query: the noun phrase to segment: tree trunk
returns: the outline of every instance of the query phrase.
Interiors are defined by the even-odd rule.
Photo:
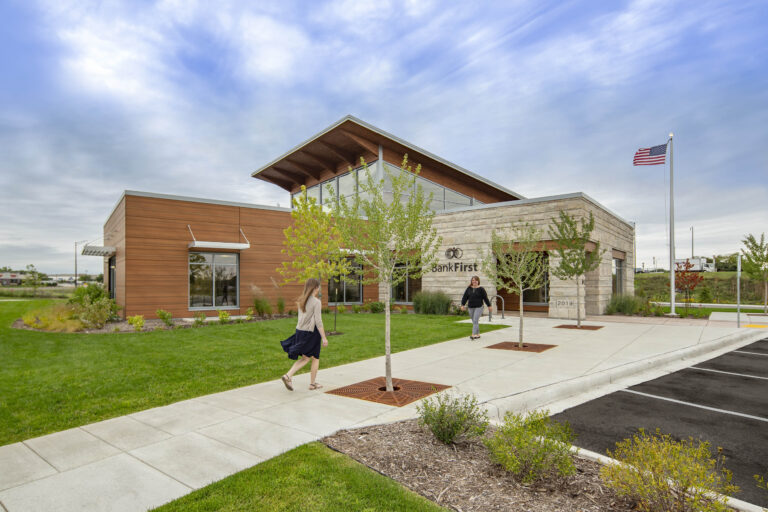
[[[523,306],[523,291],[521,288],[519,295],[519,339],[518,337],[519,348],[523,348],[523,319],[524,315]]]
[[[580,307],[580,282],[581,276],[577,276],[576,279],[577,304],[577,328],[581,328]]]
[[[386,391],[390,392],[394,391],[392,382],[391,361],[390,329],[390,310],[389,306],[391,291],[391,287],[389,281],[385,283],[385,294],[384,292],[385,300],[385,367]]]

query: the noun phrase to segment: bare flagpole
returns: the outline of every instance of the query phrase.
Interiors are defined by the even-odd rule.
[[[673,185],[674,181],[673,176],[673,133],[670,131],[668,140],[670,160],[670,295],[670,306],[671,308],[670,313],[671,317],[676,315],[675,308],[675,256],[674,221],[674,212]]]

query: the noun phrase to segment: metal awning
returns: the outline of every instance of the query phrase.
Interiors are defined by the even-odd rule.
[[[115,247],[109,246],[102,246],[85,244],[87,245],[83,246],[81,254],[88,256],[93,256],[110,257],[116,253]]]
[[[217,249],[240,250],[250,249],[250,243],[243,233],[242,229],[240,229],[240,233],[246,241],[246,243],[236,242],[203,241],[198,241],[195,237],[189,225],[188,228],[193,239],[193,241],[188,243],[188,248],[200,248]]]

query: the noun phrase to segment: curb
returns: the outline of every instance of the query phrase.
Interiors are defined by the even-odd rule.
[[[703,344],[699,344],[656,356],[646,359],[625,364],[588,375],[582,376],[524,391],[503,397],[491,399],[483,402],[487,407],[496,409],[495,417],[502,419],[507,411],[533,410],[549,403],[569,398],[628,377],[640,374],[674,362],[699,356],[719,349],[750,342],[756,341],[765,337],[765,333],[750,330],[736,333]]]

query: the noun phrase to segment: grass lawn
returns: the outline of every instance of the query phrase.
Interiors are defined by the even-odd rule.
[[[309,443],[196,491],[154,510],[162,512],[240,511],[244,510],[277,511],[309,510],[314,511],[431,511],[435,512],[445,510],[394,481],[364,466],[345,455],[336,452],[319,443]]]
[[[84,334],[49,333],[13,329],[9,326],[28,309],[44,306],[52,301],[0,302],[0,446],[14,442],[186,399],[279,378],[291,365],[278,342],[294,332],[296,320],[291,318],[245,324],[215,325],[197,328],[137,333],[88,335]],[[330,345],[322,351],[321,369],[384,355],[384,314],[339,314],[338,329],[343,335],[329,337]],[[457,316],[392,315],[392,353],[469,335],[470,325],[456,323]],[[480,325],[482,333],[504,327]],[[331,315],[323,315],[326,328],[333,326]]]

